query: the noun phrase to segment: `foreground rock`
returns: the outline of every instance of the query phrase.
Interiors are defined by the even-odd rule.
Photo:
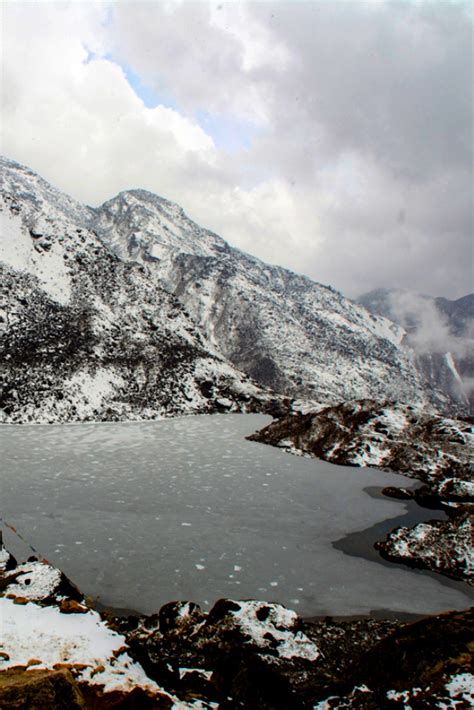
[[[33,559],[20,565],[4,550],[0,556],[0,610],[3,625],[0,658],[0,708],[7,710],[27,707],[31,710],[89,708],[100,710],[108,708],[226,709],[279,710],[322,708],[401,708],[406,700],[416,699],[415,707],[470,707],[474,690],[472,646],[473,611],[449,613],[410,624],[394,620],[366,619],[338,621],[330,618],[304,623],[296,613],[277,604],[260,601],[219,600],[208,614],[189,601],[168,603],[156,615],[124,618],[98,614],[88,606],[80,591],[50,564]]]
[[[436,571],[458,579],[472,579],[474,560],[472,537],[472,516],[468,515],[474,506],[474,484],[472,478],[472,464],[474,457],[474,438],[471,420],[453,420],[427,413],[408,405],[381,403],[371,400],[357,400],[311,413],[287,415],[247,438],[251,440],[273,445],[295,453],[312,456],[337,464],[356,466],[368,466],[385,470],[392,470],[424,482],[424,486],[414,491],[387,489],[386,494],[400,498],[414,497],[422,506],[446,508],[453,517],[447,522],[436,521],[417,526],[412,530],[405,528],[393,532],[379,548],[387,558]]]
[[[474,630],[474,614],[472,610],[460,613],[453,612],[401,626],[383,639],[355,661],[354,665],[340,691],[326,696],[312,706],[318,710],[357,708],[368,710],[378,710],[388,708],[450,708],[467,709],[474,706],[474,674],[472,641]]]

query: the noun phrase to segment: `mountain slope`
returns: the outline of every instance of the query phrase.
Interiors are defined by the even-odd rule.
[[[79,388],[86,399],[98,388],[100,403],[111,396],[118,407],[86,407],[80,416],[97,417],[155,416],[157,412],[212,410],[217,399],[239,400],[243,385],[235,367],[266,387],[284,395],[325,403],[368,397],[406,402],[443,412],[462,413],[467,408],[446,383],[431,378],[427,367],[421,367],[415,352],[403,344],[405,330],[390,321],[370,313],[332,289],[279,267],[268,265],[229,246],[223,239],[190,221],[179,206],[143,190],[125,191],[98,208],[86,207],[65,196],[27,168],[5,159],[1,160],[3,220],[0,261],[6,271],[3,298],[7,306],[0,305],[0,328],[6,329],[2,342],[6,382],[11,381],[8,372],[27,373],[20,353],[31,353],[28,367],[44,374],[29,398],[51,387],[44,381],[45,363],[53,360],[59,369],[86,368],[88,375]],[[95,373],[96,368],[107,369],[106,384],[99,386]],[[27,383],[19,387],[6,386],[26,398]],[[234,397],[227,393],[230,381],[239,383]],[[448,384],[456,377],[455,369],[446,367]],[[36,406],[21,417],[41,417]],[[20,411],[8,394],[6,409]],[[187,393],[186,380],[200,382]],[[246,383],[251,389],[250,397],[266,397]],[[70,404],[78,392],[75,385],[69,399]]]
[[[132,190],[120,194],[97,209],[94,228],[121,258],[148,264],[164,287],[176,295],[207,336],[228,359],[259,382],[289,396],[324,402],[335,402],[356,397],[371,397],[410,402],[445,411],[463,409],[464,404],[439,388],[432,388],[425,375],[418,370],[413,351],[400,345],[405,331],[384,318],[373,315],[335,291],[282,268],[268,265],[230,246],[222,239],[192,222],[177,205],[143,190]]]
[[[8,161],[2,161],[2,177],[0,188],[0,422],[44,422],[139,419],[179,413],[266,408],[273,399],[237,371],[209,344],[186,314],[177,299],[159,286],[149,275],[146,266],[121,261],[99,238],[90,227],[92,212],[57,192],[32,172]]]

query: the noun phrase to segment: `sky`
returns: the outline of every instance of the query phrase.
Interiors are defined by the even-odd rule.
[[[473,291],[473,73],[472,52],[474,15],[471,4],[439,0],[266,2],[194,1],[62,2],[3,0],[0,5],[1,35],[1,153],[34,169],[60,189],[94,207],[125,189],[143,187],[180,204],[191,218],[221,235],[234,246],[334,287],[352,298],[376,287],[390,287],[455,298]]]

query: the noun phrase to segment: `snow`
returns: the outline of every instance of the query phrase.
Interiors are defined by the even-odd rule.
[[[445,686],[451,698],[456,701],[456,705],[460,702],[464,702],[469,707],[474,707],[474,674],[468,672],[454,675]]]
[[[454,377],[461,387],[461,390],[464,390],[464,384],[460,376],[453,359],[451,352],[447,352],[444,357],[447,365],[453,374]]]
[[[93,373],[84,370],[74,373],[64,385],[64,390],[69,392],[73,395],[79,415],[85,416],[100,406],[104,399],[124,384],[122,378],[111,368],[103,368]]]
[[[58,663],[72,664],[71,670],[79,681],[86,681],[94,685],[103,686],[105,692],[116,690],[128,691],[138,687],[152,691],[160,690],[156,683],[149,679],[140,665],[132,660],[126,651],[126,641],[124,637],[109,629],[96,612],[90,611],[85,614],[62,614],[57,607],[41,607],[31,602],[25,605],[15,605],[11,599],[0,598],[0,615],[3,644],[1,649],[9,658],[0,657],[0,670],[19,666],[27,666],[31,659],[41,660],[41,665],[35,665],[36,669],[42,668],[51,669]],[[86,668],[73,668],[84,664]],[[101,671],[96,670],[101,666],[105,668]]]
[[[29,273],[38,279],[38,286],[43,290],[54,300],[63,305],[67,304],[71,297],[71,282],[70,275],[63,258],[63,251],[61,245],[57,242],[52,243],[48,251],[39,252],[35,250],[32,239],[18,216],[6,213],[7,205],[0,213],[0,261],[17,271]]]
[[[296,612],[276,604],[263,604],[257,601],[247,601],[245,602],[235,602],[240,606],[240,610],[230,612],[237,621],[242,631],[250,636],[254,644],[262,648],[270,647],[271,643],[264,635],[269,634],[279,643],[276,649],[277,654],[283,658],[300,658],[312,661],[316,660],[320,654],[315,644],[308,639],[302,632],[293,633],[290,629],[294,626],[298,618]],[[263,606],[269,609],[269,613],[265,620],[259,620],[256,613]]]
[[[37,562],[29,562],[19,565],[15,569],[15,582],[8,585],[6,592],[10,594],[32,600],[41,600],[46,598],[53,594],[61,579],[61,572],[45,562],[35,561]]]
[[[213,671],[207,671],[203,669],[199,668],[192,668],[180,667],[179,672],[180,680],[182,680],[186,674],[191,673],[197,673],[199,674],[208,680],[211,678]]]

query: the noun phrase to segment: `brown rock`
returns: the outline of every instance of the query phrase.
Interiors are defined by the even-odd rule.
[[[60,609],[60,613],[70,614],[74,614],[78,613],[83,614],[88,612],[88,608],[80,604],[76,601],[71,599],[67,599],[62,601],[61,600]]]
[[[27,708],[31,710],[80,710],[87,708],[82,694],[68,670],[52,671],[18,671],[10,670],[0,673],[0,707],[4,710],[23,710]]]
[[[105,671],[105,667],[103,665],[99,665],[92,670],[90,674],[91,678],[100,673],[101,673]]]
[[[16,597],[13,597],[13,603],[19,605],[24,605],[28,604],[30,600],[26,598],[18,596],[14,596]]]

